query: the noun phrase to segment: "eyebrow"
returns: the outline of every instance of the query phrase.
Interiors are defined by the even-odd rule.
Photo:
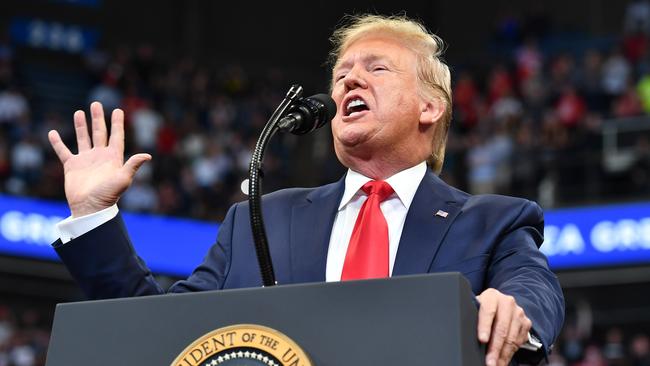
[[[362,56],[362,62],[365,64],[370,64],[377,61],[384,61],[388,63],[391,67],[395,67],[395,64],[389,60],[387,56],[372,53]],[[350,67],[353,62],[350,58],[342,63],[336,64],[333,69],[333,73],[338,72],[341,68]]]

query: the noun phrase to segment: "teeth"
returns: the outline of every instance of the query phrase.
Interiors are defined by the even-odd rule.
[[[348,112],[350,109],[351,108],[360,106],[364,106],[366,105],[364,101],[360,99],[353,99],[348,103],[347,108]]]

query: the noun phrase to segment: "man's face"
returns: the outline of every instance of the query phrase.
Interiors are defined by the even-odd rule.
[[[332,122],[332,128],[336,153],[343,164],[348,166],[350,155],[361,156],[365,159],[372,159],[379,152],[392,152],[397,159],[411,151],[414,143],[421,142],[420,122],[425,104],[418,94],[417,63],[415,54],[396,40],[389,37],[370,36],[359,40],[348,47],[339,59],[333,71],[333,81],[332,96],[337,105],[337,113]],[[405,157],[407,161],[413,157]]]

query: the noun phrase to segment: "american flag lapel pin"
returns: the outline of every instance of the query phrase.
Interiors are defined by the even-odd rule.
[[[442,210],[438,210],[435,214],[435,216],[440,216],[438,217],[446,218],[448,216],[448,212]]]

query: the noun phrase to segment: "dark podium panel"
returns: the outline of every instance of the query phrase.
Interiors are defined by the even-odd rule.
[[[483,365],[484,351],[476,339],[477,309],[467,281],[457,272],[361,281],[290,285],[262,288],[216,291],[61,304],[57,306],[46,366],[107,365],[169,365],[186,347],[206,333],[225,326],[243,323],[262,325],[276,329],[295,341],[309,356],[315,366],[401,365],[415,366],[424,365]]]

